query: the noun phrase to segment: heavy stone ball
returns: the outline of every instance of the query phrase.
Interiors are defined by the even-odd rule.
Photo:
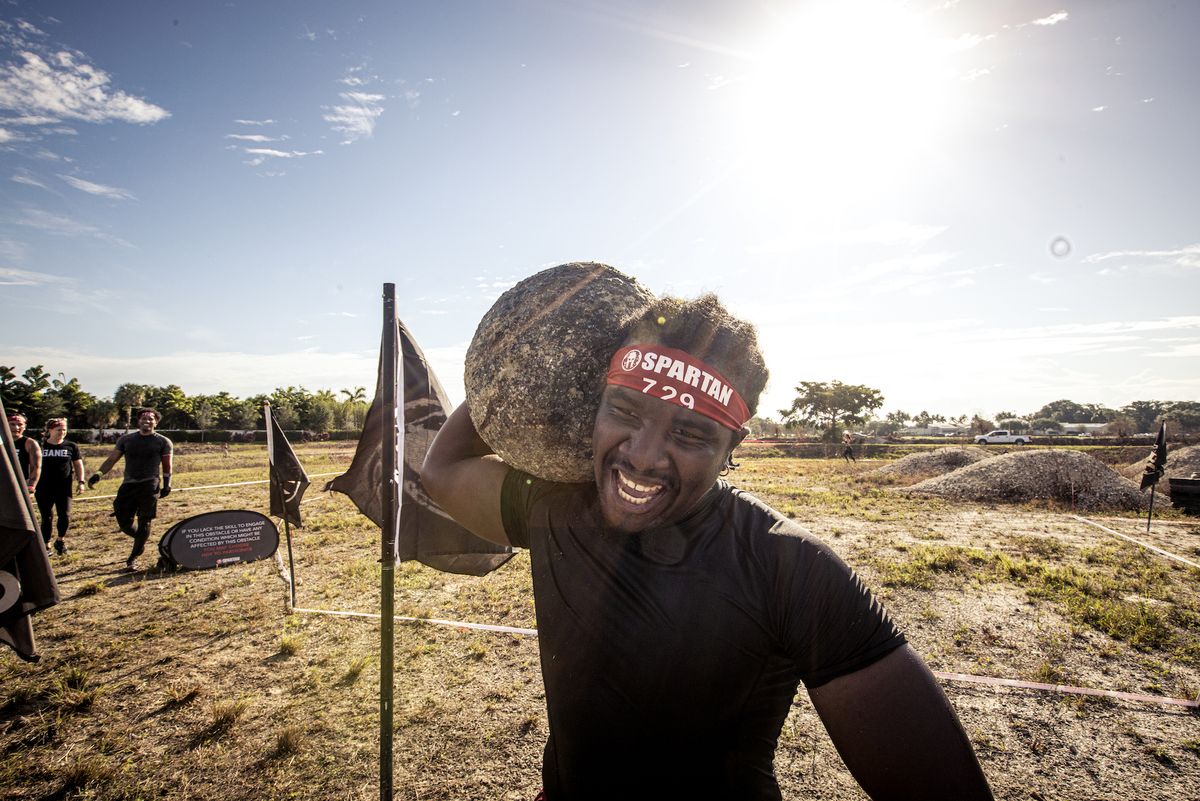
[[[610,358],[623,342],[627,327],[649,307],[655,297],[631,278],[609,266],[592,262],[562,264],[528,277],[504,293],[482,319],[466,354],[464,380],[467,403],[476,429],[487,444],[511,466],[549,481],[582,482],[593,480],[591,434]]]

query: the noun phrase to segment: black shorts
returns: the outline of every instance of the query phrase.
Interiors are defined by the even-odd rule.
[[[158,487],[158,481],[121,484],[113,503],[114,513],[120,523],[122,519],[131,522],[135,514],[140,522],[148,522],[154,519],[157,513]]]

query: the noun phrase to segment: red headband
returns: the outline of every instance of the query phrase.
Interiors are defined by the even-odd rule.
[[[606,384],[630,388],[699,413],[734,431],[739,431],[750,417],[746,404],[725,377],[701,360],[683,351],[657,345],[636,344],[622,347],[612,358],[606,380]]]

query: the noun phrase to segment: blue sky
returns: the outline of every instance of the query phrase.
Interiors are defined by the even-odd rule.
[[[960,413],[1028,412],[1058,398],[1117,406],[1139,399],[1200,400],[1199,48],[1200,4],[1176,2],[672,2],[73,2],[8,0],[0,15],[0,362],[66,372],[100,395],[126,380],[246,395],[285,385],[373,388],[383,282],[396,282],[399,309],[455,401],[461,400],[462,358],[478,320],[504,288],[544,267],[576,259],[609,262],[656,292],[720,294],[733,311],[757,323],[772,376],[762,410],[788,405],[799,380],[840,380],[879,388],[889,409]]]

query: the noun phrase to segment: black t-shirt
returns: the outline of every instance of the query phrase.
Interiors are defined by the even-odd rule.
[[[37,441],[24,435],[14,440],[14,445],[18,455],[18,459],[25,478],[28,479],[30,472],[30,458],[28,449],[30,442],[37,448]]]
[[[687,518],[672,526],[631,535],[607,530],[597,509],[594,485],[555,485],[512,470],[504,483],[501,514],[511,543],[530,549],[541,660],[550,729],[542,772],[548,801],[600,798],[780,799],[772,762],[777,739],[800,681],[812,687],[867,666],[901,645],[905,639],[850,568],[822,542],[757,499],[719,481]]]
[[[125,456],[125,463],[123,483],[157,482],[163,455],[172,453],[173,444],[170,439],[156,432],[146,435],[136,432],[120,436],[114,447]]]
[[[72,477],[72,463],[81,458],[80,452],[77,444],[69,440],[65,440],[57,446],[46,441],[41,445],[42,459],[41,476],[38,482],[49,481],[57,484],[69,483]]]

